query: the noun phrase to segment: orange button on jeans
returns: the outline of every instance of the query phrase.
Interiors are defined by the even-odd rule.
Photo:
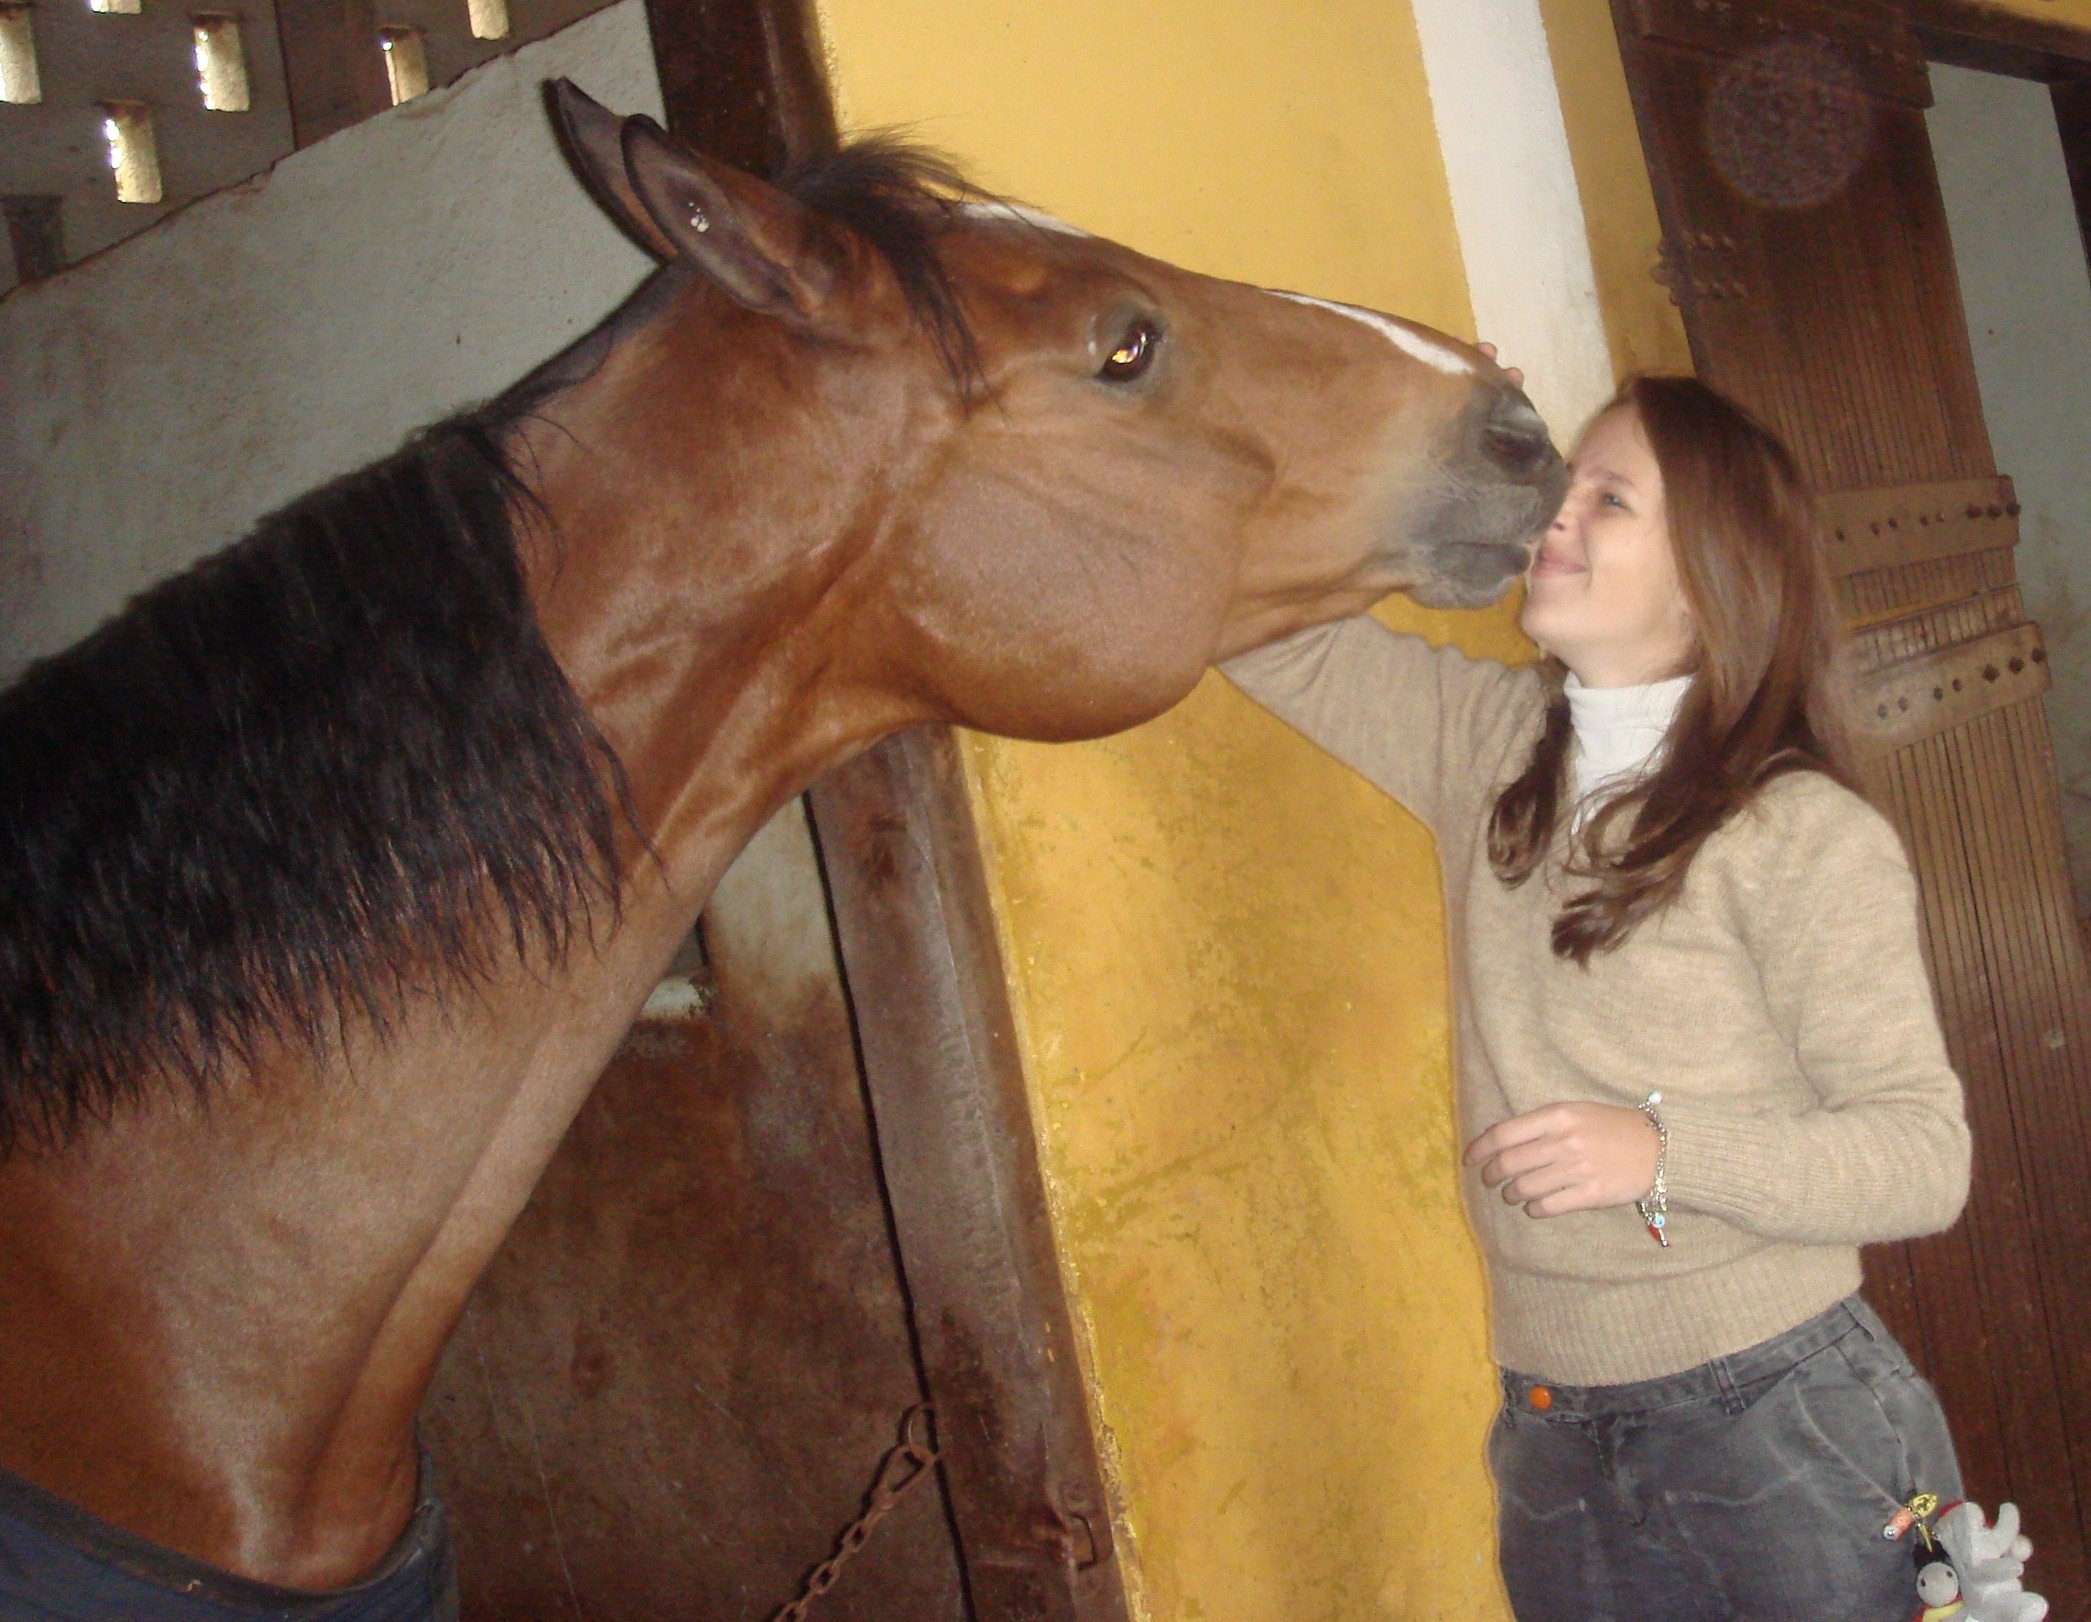
[[[1528,1389],[1527,1397],[1530,1407],[1537,1412],[1547,1412],[1553,1404],[1553,1395],[1550,1389],[1542,1385],[1534,1385]]]

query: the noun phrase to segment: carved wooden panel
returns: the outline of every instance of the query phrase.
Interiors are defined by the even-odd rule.
[[[1875,755],[1923,741],[2001,709],[2038,700],[2052,685],[2039,627],[2022,622],[1989,635],[1893,662],[1854,684],[1854,711],[1861,747]]]

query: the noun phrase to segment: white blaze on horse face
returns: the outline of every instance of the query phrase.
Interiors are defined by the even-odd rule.
[[[985,220],[1005,218],[1042,230],[1087,239],[1091,234],[1046,212],[1018,203],[995,201],[963,204],[962,211],[967,215]]]
[[[1286,291],[1270,289],[1273,296],[1293,302],[1325,309],[1360,322],[1383,335],[1405,354],[1448,375],[1471,374],[1476,370],[1472,361],[1447,345],[1435,342],[1413,329],[1371,310]]]

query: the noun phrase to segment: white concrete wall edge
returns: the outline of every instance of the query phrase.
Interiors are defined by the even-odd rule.
[[[1504,361],[1525,370],[1528,392],[1561,443],[1613,392],[1614,380],[1585,222],[1538,0],[1412,0],[1478,335],[1497,345]]]

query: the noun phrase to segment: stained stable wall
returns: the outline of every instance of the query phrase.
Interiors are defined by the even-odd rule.
[[[236,538],[278,504],[393,449],[409,431],[498,391],[592,327],[635,286],[649,264],[581,191],[556,148],[539,92],[542,79],[565,73],[612,105],[658,113],[661,101],[639,0],[618,7],[294,156],[151,227],[115,251],[0,297],[0,679],[83,635],[137,589]]]

